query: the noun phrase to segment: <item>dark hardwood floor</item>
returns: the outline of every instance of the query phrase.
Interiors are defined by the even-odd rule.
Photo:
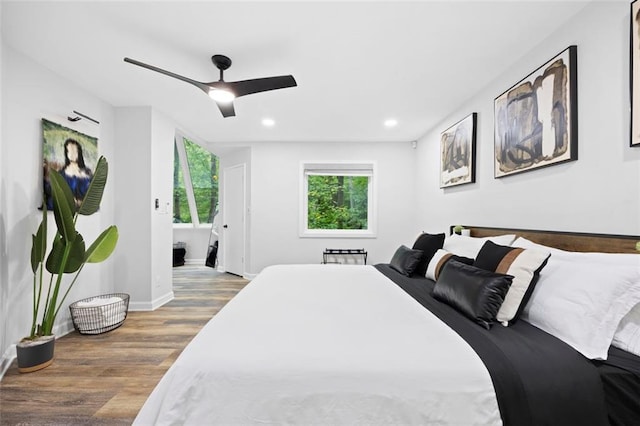
[[[237,276],[221,273],[204,266],[182,266],[173,269],[175,300],[152,312],[130,312],[122,327],[104,334],[93,336],[70,333],[56,341],[55,360],[51,366],[34,373],[19,374],[15,360],[0,383],[0,425],[35,425],[48,424],[71,425],[130,425],[146,399],[166,371],[203,325],[246,285],[247,281]]]

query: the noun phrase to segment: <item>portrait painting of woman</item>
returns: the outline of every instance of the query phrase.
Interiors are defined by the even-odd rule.
[[[61,174],[67,182],[72,191],[77,207],[81,204],[90,184],[98,157],[97,138],[86,135],[48,120],[42,119],[44,141],[43,156],[43,179],[45,199],[48,211],[53,208],[49,178],[50,169],[55,170]]]

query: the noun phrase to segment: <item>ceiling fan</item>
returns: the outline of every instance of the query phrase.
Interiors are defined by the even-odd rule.
[[[297,86],[297,83],[292,75],[270,77],[253,79],[231,82],[225,82],[223,78],[224,71],[230,67],[232,63],[231,59],[223,55],[213,55],[211,59],[214,65],[219,69],[220,77],[218,81],[209,83],[199,82],[172,72],[125,57],[123,61],[167,75],[186,82],[197,87],[206,93],[215,101],[223,116],[224,117],[235,116],[233,100],[238,97],[261,92]]]

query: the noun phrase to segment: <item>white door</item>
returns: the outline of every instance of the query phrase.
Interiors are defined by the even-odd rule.
[[[224,192],[223,199],[223,222],[222,231],[223,235],[224,265],[225,271],[234,274],[242,276],[244,272],[244,265],[245,249],[244,245],[245,235],[245,164],[229,167],[224,169],[223,174],[224,181],[223,188]]]

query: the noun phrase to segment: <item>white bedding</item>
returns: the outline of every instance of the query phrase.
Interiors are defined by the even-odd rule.
[[[268,267],[226,305],[201,331],[185,349],[154,390],[136,418],[135,424],[145,425],[156,424],[323,424],[421,424],[444,425],[500,425],[501,420],[491,379],[483,363],[463,339],[372,266],[346,265],[285,265]]]

